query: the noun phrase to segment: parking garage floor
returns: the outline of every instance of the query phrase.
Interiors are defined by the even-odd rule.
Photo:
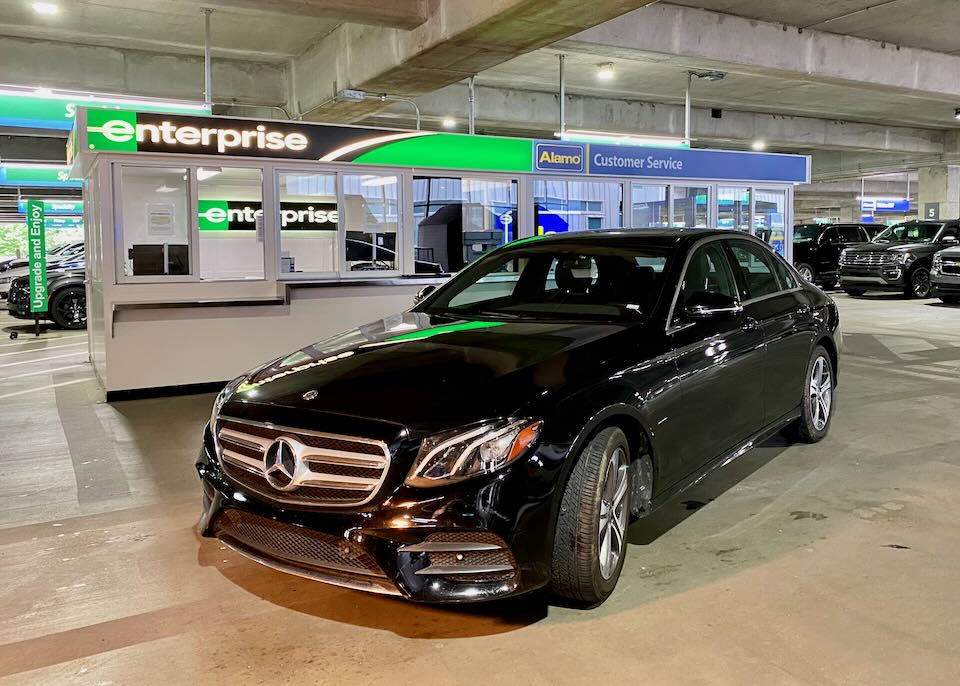
[[[960,535],[960,337],[960,309],[882,296],[853,300],[839,294],[845,336],[836,413],[829,438],[817,445],[790,445],[777,438],[723,469],[630,530],[631,546],[618,590],[604,606],[588,612],[554,605],[543,594],[474,609],[430,607],[334,588],[269,570],[192,533],[200,498],[193,463],[213,395],[103,403],[86,360],[83,332],[48,331],[40,338],[0,339],[0,684],[82,684],[401,683],[536,684],[580,683],[609,676],[651,684],[955,684],[960,682]],[[2,331],[22,324],[2,315]]]

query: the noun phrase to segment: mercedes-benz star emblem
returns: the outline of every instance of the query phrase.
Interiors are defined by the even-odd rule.
[[[271,486],[281,491],[292,491],[297,487],[294,481],[297,463],[296,451],[293,445],[286,438],[280,438],[270,445],[264,457],[264,474]]]
[[[318,397],[318,390],[309,390],[303,394],[303,400],[308,401],[312,401]]]

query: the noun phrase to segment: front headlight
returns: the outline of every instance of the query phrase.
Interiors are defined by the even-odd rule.
[[[216,429],[216,421],[220,411],[228,398],[230,397],[244,379],[244,375],[231,381],[219,392],[214,401],[210,418],[210,428],[213,438],[214,444],[219,455],[220,447]]]
[[[903,253],[899,253],[895,256],[894,261],[896,264],[901,265],[909,264],[911,262],[915,259],[913,255],[907,251]]]
[[[426,438],[422,443],[418,456],[405,481],[407,485],[419,487],[432,487],[451,483],[496,471],[525,454],[539,437],[543,422],[526,419],[503,419],[492,421],[473,427]]]
[[[942,263],[942,256],[940,253],[936,253],[933,258],[932,267],[932,273],[938,273],[941,271]]]

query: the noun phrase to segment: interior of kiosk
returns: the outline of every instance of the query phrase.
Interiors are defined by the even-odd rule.
[[[223,382],[262,362],[343,331],[408,309],[421,286],[439,281],[510,240],[536,235],[608,228],[717,227],[754,233],[790,259],[794,184],[809,182],[809,157],[729,151],[660,149],[274,121],[84,109],[79,112],[68,150],[74,176],[83,179],[87,249],[88,325],[91,359],[109,399],[140,390],[199,386]]]

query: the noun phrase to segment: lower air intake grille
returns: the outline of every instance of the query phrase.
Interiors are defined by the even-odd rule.
[[[238,510],[227,509],[217,519],[214,526],[216,536],[228,544],[302,567],[338,571],[354,574],[386,577],[373,558],[357,544],[340,537],[330,535],[252,515]]]

